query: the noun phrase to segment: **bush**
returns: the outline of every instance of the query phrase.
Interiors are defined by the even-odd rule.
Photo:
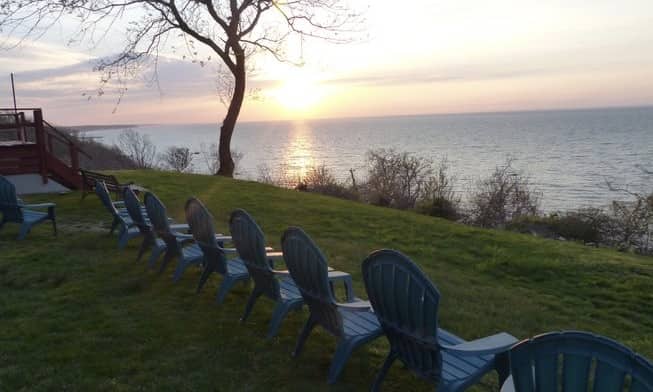
[[[606,244],[623,251],[635,251],[641,253],[650,253],[651,249],[651,228],[653,220],[653,209],[649,202],[651,195],[647,198],[641,197],[637,197],[635,201],[629,202],[614,201],[610,208],[610,219],[604,230],[604,236]]]
[[[365,200],[372,204],[401,209],[410,209],[415,207],[418,200],[422,197],[424,186],[432,173],[431,162],[413,155],[407,152],[399,153],[394,150],[379,149],[368,151],[368,174],[366,183],[360,187],[365,189]]]
[[[190,168],[192,164],[193,158],[193,154],[188,147],[177,147],[171,146],[162,154],[161,154],[159,159],[162,161],[165,166],[175,171],[180,173],[184,172]]]
[[[519,218],[508,224],[509,229],[549,238],[574,240],[583,242],[585,244],[591,244],[598,245],[603,242],[603,230],[609,218],[602,209],[595,208],[585,208],[577,211],[573,211],[562,213],[555,213],[545,217],[530,216]]]
[[[324,164],[310,169],[304,178],[299,181],[295,187],[298,190],[322,194],[335,197],[351,200],[358,200],[359,198],[357,193],[351,188],[341,183],[334,177],[332,173]]]
[[[505,227],[507,223],[522,217],[538,215],[540,197],[539,193],[533,189],[527,178],[520,172],[513,169],[511,158],[502,166],[496,167],[493,173],[488,177],[477,182],[476,189],[472,191],[469,222],[482,227],[495,228]]]
[[[449,163],[445,157],[439,164],[436,175],[430,177],[424,186],[423,196],[418,203],[417,209],[420,213],[452,220],[456,220],[460,218],[461,214],[460,207],[461,198],[457,196],[454,190],[454,186],[455,178],[449,174]]]
[[[118,137],[117,144],[118,148],[136,164],[137,168],[145,169],[154,168],[156,152],[156,148],[148,136],[139,133],[132,129],[126,129]]]

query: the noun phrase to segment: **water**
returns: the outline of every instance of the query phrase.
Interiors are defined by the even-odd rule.
[[[437,161],[446,156],[457,179],[457,187],[461,192],[469,189],[473,183],[510,157],[515,159],[513,166],[523,171],[543,194],[542,206],[546,211],[571,209],[583,206],[605,206],[613,199],[624,198],[609,189],[605,181],[612,181],[633,191],[653,191],[652,176],[642,171],[640,166],[653,171],[653,108],[622,108],[585,110],[416,116],[318,120],[291,122],[254,122],[238,124],[233,140],[233,148],[243,154],[238,171],[241,178],[257,179],[263,166],[273,171],[285,171],[292,177],[304,174],[310,167],[323,164],[332,169],[339,179],[349,179],[349,169],[354,169],[357,177],[364,178],[367,150],[379,148],[394,148],[399,151],[407,151]],[[198,152],[202,143],[214,143],[217,137],[218,126],[214,124],[189,125],[157,125],[139,126],[136,130],[149,136],[160,152],[169,146],[187,146]],[[100,137],[104,143],[113,144],[121,129],[89,131],[89,136]],[[207,167],[197,159],[194,170],[206,173]]]

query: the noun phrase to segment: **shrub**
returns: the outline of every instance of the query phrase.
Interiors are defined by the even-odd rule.
[[[630,202],[613,201],[610,210],[610,219],[604,229],[604,236],[606,244],[623,251],[627,250],[642,253],[649,253],[651,249],[651,227],[653,220],[653,209],[649,203],[650,195],[648,198],[642,197],[637,197],[634,201]]]
[[[335,197],[351,200],[358,200],[359,198],[357,194],[353,189],[338,181],[331,172],[325,165],[322,165],[311,168],[304,177],[299,181],[295,187],[298,190],[322,194]]]
[[[175,171],[180,173],[185,171],[191,168],[193,159],[193,154],[188,147],[180,147],[170,146],[165,152],[161,154],[159,159],[162,161],[165,166]]]
[[[156,148],[148,136],[139,133],[132,129],[126,129],[118,137],[117,144],[118,148],[136,164],[137,168],[146,169],[154,167],[156,152]]]
[[[450,165],[445,157],[441,161],[437,169],[436,175],[430,177],[424,185],[423,196],[419,201],[417,209],[420,213],[432,216],[440,217],[451,220],[457,220],[461,215],[460,206],[461,198],[457,196],[454,190],[455,177],[449,174]]]
[[[562,237],[564,239],[580,241],[586,244],[591,244],[598,245],[603,242],[603,229],[610,218],[602,209],[594,208],[584,208],[577,211],[572,211],[561,213],[554,213],[546,217],[528,216],[516,219],[508,224],[509,229],[545,237],[559,239]]]
[[[470,214],[469,219],[470,223],[483,227],[499,228],[504,227],[509,222],[522,217],[538,215],[540,197],[539,193],[534,189],[526,177],[520,172],[513,169],[512,165],[513,159],[508,159],[504,165],[496,167],[493,173],[487,178],[478,181],[470,199]]]
[[[372,204],[401,209],[410,209],[415,207],[417,201],[422,197],[424,185],[432,173],[431,162],[413,155],[407,152],[400,153],[390,149],[380,149],[368,151],[368,176],[363,188],[365,189],[365,199]]]

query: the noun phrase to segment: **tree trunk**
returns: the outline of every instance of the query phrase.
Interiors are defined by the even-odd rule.
[[[234,88],[233,95],[230,102],[227,113],[222,125],[219,138],[219,155],[220,167],[216,174],[228,177],[233,177],[235,166],[231,154],[231,140],[238,117],[241,109],[245,94],[246,83],[245,60],[244,53],[241,53],[236,56],[236,68],[233,73],[234,77]]]

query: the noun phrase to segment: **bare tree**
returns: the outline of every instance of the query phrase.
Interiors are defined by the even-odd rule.
[[[217,174],[233,177],[234,163],[231,153],[231,139],[245,97],[248,57],[258,52],[267,53],[282,61],[292,61],[284,52],[282,45],[292,37],[324,39],[334,42],[348,42],[346,31],[352,33],[358,16],[341,0],[100,0],[77,0],[63,1],[41,0],[0,0],[0,31],[21,41],[27,38],[38,38],[59,21],[73,19],[78,23],[78,30],[71,41],[87,41],[96,46],[106,35],[115,33],[113,29],[119,21],[128,21],[126,29],[127,43],[117,56],[102,60],[97,68],[102,74],[101,82],[103,86],[114,80],[120,80],[134,75],[142,65],[149,63],[154,66],[153,80],[157,79],[156,70],[159,54],[167,50],[175,50],[178,42],[187,50],[191,59],[201,65],[216,58],[234,83],[227,82],[229,103],[221,128],[218,145],[220,164]],[[208,50],[213,55],[204,57],[198,47]],[[124,86],[119,89],[119,100],[128,88]],[[98,94],[102,95],[105,91],[100,87]]]
[[[133,161],[138,168],[148,169],[154,166],[156,154],[156,148],[147,135],[143,135],[132,129],[126,129],[118,136],[117,143],[117,147],[127,156]]]
[[[538,215],[541,195],[523,174],[512,167],[513,159],[509,159],[502,166],[498,166],[490,176],[478,181],[471,197],[470,222],[483,227],[504,227],[506,223],[521,217]]]
[[[428,180],[432,173],[432,164],[430,160],[421,158],[407,152],[398,152],[392,149],[379,149],[368,151],[368,177],[365,185],[368,200],[373,204],[402,209],[409,209],[415,207],[416,202],[422,197],[425,184]]]
[[[165,166],[175,171],[180,173],[184,172],[190,168],[192,164],[193,158],[193,154],[188,147],[180,147],[170,146],[165,152],[161,154],[159,159],[163,162]]]

